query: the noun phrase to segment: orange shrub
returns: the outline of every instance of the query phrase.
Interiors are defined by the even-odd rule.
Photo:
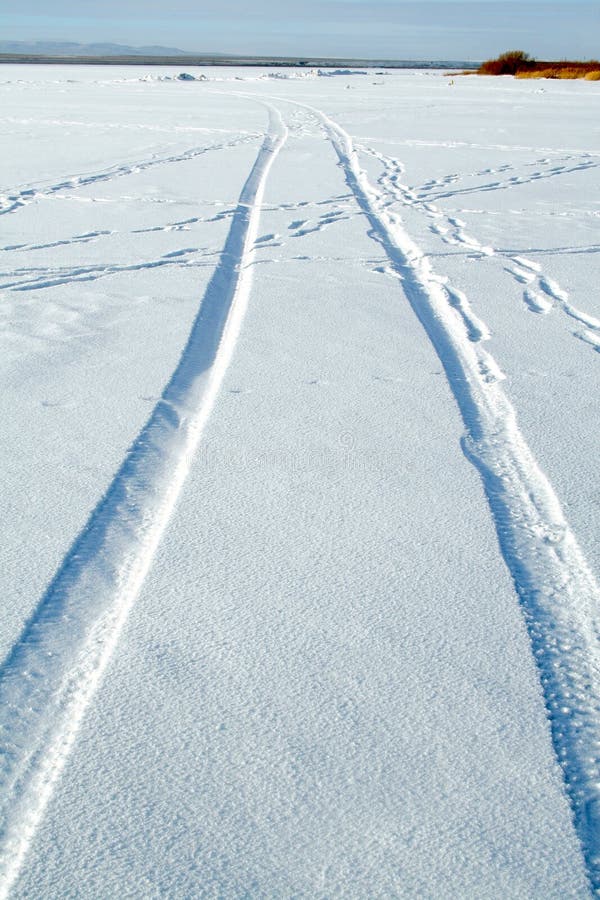
[[[513,75],[520,71],[529,68],[533,63],[528,54],[520,50],[514,50],[503,53],[496,59],[486,61],[479,67],[478,74],[495,75],[499,75],[506,74]]]

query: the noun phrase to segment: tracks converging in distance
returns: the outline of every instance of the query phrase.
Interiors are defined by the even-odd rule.
[[[267,175],[288,134],[279,110],[269,102],[270,127],[235,209],[221,258],[205,294],[180,363],[112,483],[69,552],[21,636],[0,669],[0,720],[5,748],[0,775],[0,895],[6,895],[17,874],[72,745],[86,708],[98,685],[166,527],[235,347],[249,297],[255,241]],[[560,764],[593,889],[600,892],[600,653],[598,648],[600,589],[571,529],[552,486],[523,437],[498,364],[488,349],[491,333],[466,296],[436,271],[390,207],[390,197],[409,205],[420,205],[443,240],[461,243],[483,257],[497,253],[466,233],[461,220],[446,220],[432,201],[447,196],[447,184],[421,198],[400,183],[400,161],[364,149],[379,160],[385,170],[377,185],[369,180],[351,136],[327,114],[312,106],[276,98],[307,115],[333,147],[352,197],[401,281],[403,291],[441,361],[464,424],[463,451],[480,474],[502,552],[518,593],[542,684],[555,753]],[[547,312],[550,302],[587,329],[585,340],[594,346],[600,323],[572,306],[567,295],[531,261],[512,253],[510,274],[525,285],[524,300],[534,312]],[[12,212],[38,196],[23,190],[10,196],[0,214]],[[133,171],[129,168],[79,179],[78,186]],[[150,165],[192,158],[188,153],[138,165]],[[78,185],[62,182],[45,190],[51,193]],[[294,222],[300,234],[306,221]],[[336,222],[330,216],[319,227]]]

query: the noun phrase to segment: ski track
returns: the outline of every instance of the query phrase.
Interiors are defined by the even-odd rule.
[[[600,893],[600,656],[598,644],[600,589],[565,518],[559,500],[521,434],[513,407],[501,386],[501,374],[492,356],[483,350],[480,341],[489,334],[481,322],[477,327],[482,332],[479,340],[469,317],[465,319],[466,298],[448,286],[448,280],[435,274],[429,260],[403,228],[397,216],[390,212],[385,194],[371,183],[361,166],[350,135],[322,111],[304,104],[295,104],[308,110],[321,124],[335,150],[349,186],[368,221],[372,235],[381,244],[402,283],[405,294],[439,356],[465,424],[464,453],[480,473],[503,553],[520,599],[542,685],[554,748],[563,775],[593,892]]]
[[[278,110],[268,103],[269,129],[239,199],[219,264],[208,286],[179,363],[149,419],[131,447],[118,473],[67,555],[22,634],[0,668],[0,724],[4,739],[0,775],[0,897],[7,897],[72,746],[86,708],[98,686],[129,611],[141,587],[189,469],[197,445],[233,353],[249,297],[255,243],[266,181],[272,164],[288,135]]]
[[[464,246],[474,258],[503,256],[508,264],[505,270],[519,283],[526,286],[522,295],[525,306],[533,313],[547,314],[557,307],[569,318],[584,326],[585,332],[579,330],[572,332],[574,336],[585,341],[597,351],[600,345],[600,321],[579,309],[570,302],[568,293],[554,280],[545,275],[540,264],[522,256],[517,252],[503,251],[484,245],[466,231],[466,223],[456,216],[447,216],[430,200],[425,201],[419,193],[402,183],[404,168],[399,160],[385,155],[368,147],[361,146],[356,149],[378,160],[384,169],[377,183],[392,199],[386,203],[391,206],[396,201],[423,213],[433,220],[430,230],[446,244]],[[427,182],[425,187],[459,177],[450,175],[432,182]],[[554,167],[552,174],[562,172],[565,167]],[[595,248],[581,248],[579,252],[592,252]],[[563,248],[564,251],[575,252],[577,248]],[[537,164],[547,162],[551,160],[539,160]],[[500,170],[512,168],[507,165]],[[525,178],[520,184],[529,181]]]
[[[44,187],[29,186],[20,190],[5,191],[0,198],[0,215],[5,215],[16,211],[36,200],[49,198],[62,191],[78,189],[102,182],[107,182],[122,177],[140,173],[153,167],[192,160],[210,151],[230,148],[255,141],[261,136],[253,133],[249,135],[243,135],[220,144],[192,148],[179,154],[163,157],[157,157],[119,166],[115,166],[97,173],[68,177],[55,184]]]

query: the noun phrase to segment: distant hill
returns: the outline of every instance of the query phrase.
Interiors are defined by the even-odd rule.
[[[0,41],[0,54],[27,54],[47,56],[87,57],[92,56],[145,56],[174,56],[181,57],[198,55],[199,54],[170,47],[156,46],[135,47],[110,43],[96,43],[88,44],[69,42],[38,41],[34,42],[8,41]]]
[[[220,52],[197,52],[159,46],[134,47],[110,43],[85,44],[72,42],[60,42],[40,41],[34,42],[0,41],[0,63],[49,64],[135,65],[196,66],[320,67],[327,68],[343,67],[378,68],[455,69],[478,69],[480,62],[440,60],[385,60],[312,57],[282,57],[233,55]]]

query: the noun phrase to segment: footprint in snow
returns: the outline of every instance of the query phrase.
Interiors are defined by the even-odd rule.
[[[512,275],[519,283],[525,284],[529,284],[534,280],[535,276],[532,272],[515,266],[515,268],[505,267],[505,271]]]
[[[184,256],[188,254],[198,252],[198,248],[185,248],[178,250],[169,252],[163,255],[162,259],[169,259]]]

